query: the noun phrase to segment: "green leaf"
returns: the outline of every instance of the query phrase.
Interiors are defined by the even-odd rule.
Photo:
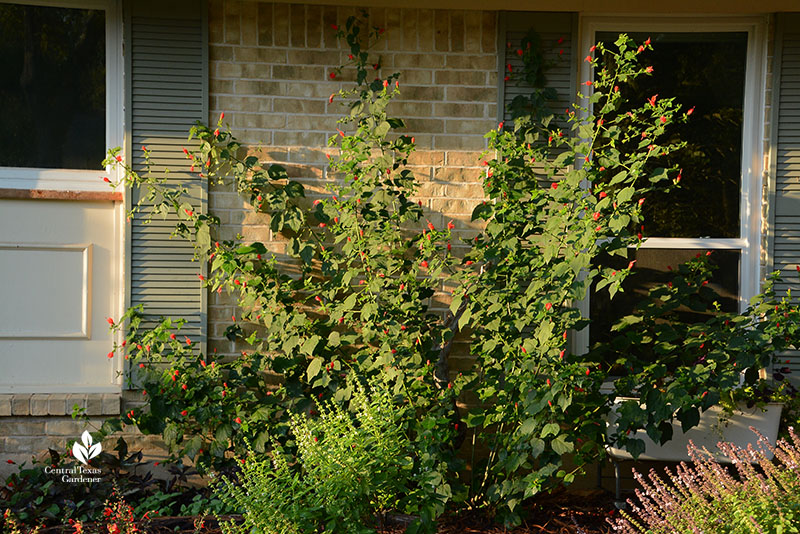
[[[574,443],[567,441],[567,436],[562,434],[556,437],[551,443],[551,447],[555,453],[562,455],[569,453],[574,450]]]
[[[321,339],[319,335],[313,335],[305,341],[300,349],[301,353],[309,355],[313,355],[314,350]]]
[[[545,438],[550,435],[557,436],[560,431],[560,426],[556,423],[549,423],[544,426],[541,434],[540,435],[541,438]]]
[[[314,377],[320,373],[323,363],[322,358],[313,358],[308,367],[306,372],[308,380],[311,381]]]

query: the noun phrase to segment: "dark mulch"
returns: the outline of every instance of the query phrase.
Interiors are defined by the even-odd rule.
[[[443,517],[439,520],[438,534],[609,534],[610,530],[605,519],[616,514],[611,497],[607,492],[597,490],[562,492],[537,497],[535,501],[526,506],[522,515],[526,518],[522,525],[510,531],[494,522],[481,511],[468,511]],[[206,518],[202,529],[195,530],[195,517],[161,517],[152,520],[145,531],[150,534],[221,534],[215,518]],[[380,534],[403,534],[404,526],[399,523],[378,530]],[[39,534],[58,534],[73,530],[54,527],[41,530]]]

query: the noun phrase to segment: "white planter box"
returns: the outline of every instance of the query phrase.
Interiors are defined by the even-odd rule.
[[[699,425],[684,433],[681,428],[680,422],[676,420],[673,424],[673,438],[664,445],[660,445],[651,440],[643,429],[629,436],[641,439],[646,443],[646,451],[639,456],[637,460],[676,461],[689,461],[687,446],[690,439],[701,450],[705,448],[712,453],[717,461],[728,462],[727,458],[721,454],[717,446],[718,442],[729,442],[745,449],[750,443],[756,447],[757,437],[749,428],[754,427],[774,445],[777,438],[782,405],[771,403],[762,409],[757,407],[748,408],[743,404],[731,415],[725,414],[721,407],[715,406],[701,413]],[[617,414],[616,409],[626,399],[618,398],[609,414],[607,424],[607,435],[610,436],[616,429]],[[608,446],[609,455],[615,460],[629,460],[634,458],[627,450]],[[768,459],[772,459],[772,454],[766,451]]]

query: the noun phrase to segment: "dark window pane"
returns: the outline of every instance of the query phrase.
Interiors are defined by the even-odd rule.
[[[644,207],[646,236],[673,237],[740,237],[741,155],[747,33],[674,33],[652,34],[653,51],[644,52],[645,62],[655,68],[652,75],[639,77],[634,84],[626,88],[625,97],[636,107],[655,94],[662,98],[676,97],[685,109],[696,107],[690,121],[670,131],[688,144],[687,148],[669,157],[668,164],[676,163],[683,169],[681,187],[670,192],[650,195]],[[599,33],[598,40],[611,43],[618,37],[616,33]],[[638,42],[645,40],[648,34],[630,34]]]
[[[0,166],[84,169],[100,169],[105,150],[105,18],[104,11],[0,4],[0,135]]]
[[[633,314],[637,305],[647,298],[649,290],[659,285],[664,285],[671,281],[676,274],[670,271],[700,253],[705,254],[707,250],[687,249],[648,249],[642,248],[637,251],[633,249],[629,250],[628,258],[616,257],[600,259],[602,265],[618,269],[624,269],[630,260],[637,260],[634,269],[623,285],[624,292],[618,293],[610,300],[608,291],[604,290],[598,292],[593,290],[590,298],[591,306],[590,315],[592,322],[590,330],[590,347],[599,342],[609,342],[614,335],[610,328],[622,317]],[[724,312],[738,312],[738,291],[740,250],[714,250],[709,258],[712,265],[717,266],[708,285],[716,294],[716,300]],[[691,322],[701,322],[709,319],[714,312],[710,306],[707,311],[695,311],[687,308],[679,310],[677,314],[680,321]]]

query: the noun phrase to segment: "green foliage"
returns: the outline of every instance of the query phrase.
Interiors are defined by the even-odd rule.
[[[374,532],[371,526],[384,511],[398,508],[399,501],[414,476],[414,460],[409,456],[411,443],[403,431],[404,407],[395,405],[393,397],[386,388],[371,388],[369,393],[351,377],[353,391],[350,404],[351,412],[336,403],[320,402],[318,418],[296,414],[290,420],[290,432],[297,445],[297,466],[290,466],[288,456],[277,446],[269,456],[249,454],[236,481],[223,476],[215,487],[223,503],[243,511],[244,523],[238,526],[229,521],[224,529],[226,533],[255,531],[263,533],[308,533],[324,531],[355,533]]]
[[[520,502],[557,484],[570,483],[585,464],[602,456],[607,440],[603,419],[613,399],[599,390],[610,373],[624,372],[617,385],[619,392],[639,391],[647,412],[637,402],[622,413],[623,429],[645,428],[654,439],[669,439],[665,424],[675,416],[688,428],[696,424],[699,413],[732,387],[741,370],[749,377],[768,361],[770,352],[788,347],[797,327],[759,319],[773,302],[770,288],[746,316],[711,319],[715,330],[670,324],[669,314],[677,305],[706,299],[703,277],[709,269],[702,258],[680,269],[676,287],[655,289],[641,316],[625,318],[617,328],[621,341],[585,355],[569,353],[569,333],[587,327],[578,307],[592,285],[614,296],[634,265],[618,270],[597,265],[598,257],[623,256],[641,243],[642,205],[651,191],[665,191],[678,185],[679,170],[668,164],[669,155],[684,146],[672,138],[670,127],[689,118],[672,99],[654,96],[644,102],[627,102],[627,87],[651,72],[640,53],[650,48],[623,35],[612,45],[597,44],[588,59],[596,71],[591,96],[583,96],[564,114],[553,114],[538,39],[530,35],[523,50],[524,78],[534,87],[528,102],[516,101],[514,128],[489,131],[484,189],[487,199],[472,214],[484,229],[465,245],[466,257],[454,256],[450,224],[437,228],[413,199],[417,185],[408,163],[415,148],[414,138],[402,133],[403,121],[390,115],[390,102],[400,94],[399,74],[367,82],[371,67],[368,50],[381,31],[364,32],[354,18],[338,34],[347,41],[357,86],[329,97],[345,101],[347,111],[330,143],[330,180],[325,195],[313,194],[278,165],[261,164],[224,128],[222,115],[214,128],[199,124],[190,131],[198,146],[185,152],[199,173],[216,183],[232,184],[289,244],[284,258],[272,253],[264,243],[238,240],[210,242],[220,220],[163,191],[164,185],[112,158],[125,169],[125,184],[144,188],[157,213],[175,212],[181,220],[176,230],[194,240],[196,256],[210,266],[203,283],[210,290],[235,295],[239,309],[225,335],[247,349],[233,360],[198,354],[192,341],[176,334],[182,323],[167,320],[145,328],[140,310],[130,310],[114,327],[126,327],[125,344],[114,349],[128,356],[149,404],[127,414],[119,423],[137,425],[143,432],[161,434],[174,457],[191,456],[200,470],[218,472],[235,468],[233,455],[272,454],[245,463],[245,476],[275,498],[272,509],[259,504],[257,520],[285,530],[314,528],[333,520],[352,526],[367,512],[392,505],[421,516],[420,525],[430,526],[449,500],[465,498],[454,475],[461,466],[454,454],[471,426],[473,451],[484,444],[490,455],[473,463],[469,505],[490,507],[508,524],[518,523]],[[369,489],[371,499],[355,498],[365,489],[334,477],[313,491],[298,489],[317,475],[309,462],[301,473],[292,469],[294,455],[313,454],[298,435],[299,415],[318,416],[318,402],[331,414],[357,397],[349,375],[385,383],[403,410],[398,424],[411,444],[398,478],[404,482],[381,501],[378,481]],[[457,331],[470,332],[474,369],[453,378],[447,359]],[[442,286],[452,288],[450,313],[444,318],[429,311],[429,301]],[[455,401],[463,393],[475,393],[478,402],[462,420]],[[300,509],[284,495],[294,490],[311,504]],[[615,436],[637,455],[639,442]],[[571,454],[577,467],[567,472],[561,461]],[[259,494],[229,494],[229,499],[259,499]],[[703,361],[691,355],[701,350],[710,353]],[[703,379],[709,394],[697,390]],[[777,304],[776,312],[795,313]]]
[[[750,534],[773,533],[787,534],[800,532],[800,479],[796,463],[800,455],[800,439],[790,430],[790,440],[780,440],[774,448],[761,436],[758,449],[741,449],[731,444],[721,444],[720,448],[735,469],[727,469],[693,446],[689,450],[694,465],[680,464],[675,473],[667,471],[670,482],[666,483],[652,470],[647,480],[640,474],[635,472],[635,477],[644,490],[636,490],[639,503],[630,502],[634,514],[623,513],[623,517],[611,522],[615,532],[630,534],[642,533],[653,534],[708,532],[723,534]],[[768,449],[774,453],[776,461],[768,460],[765,453]]]

